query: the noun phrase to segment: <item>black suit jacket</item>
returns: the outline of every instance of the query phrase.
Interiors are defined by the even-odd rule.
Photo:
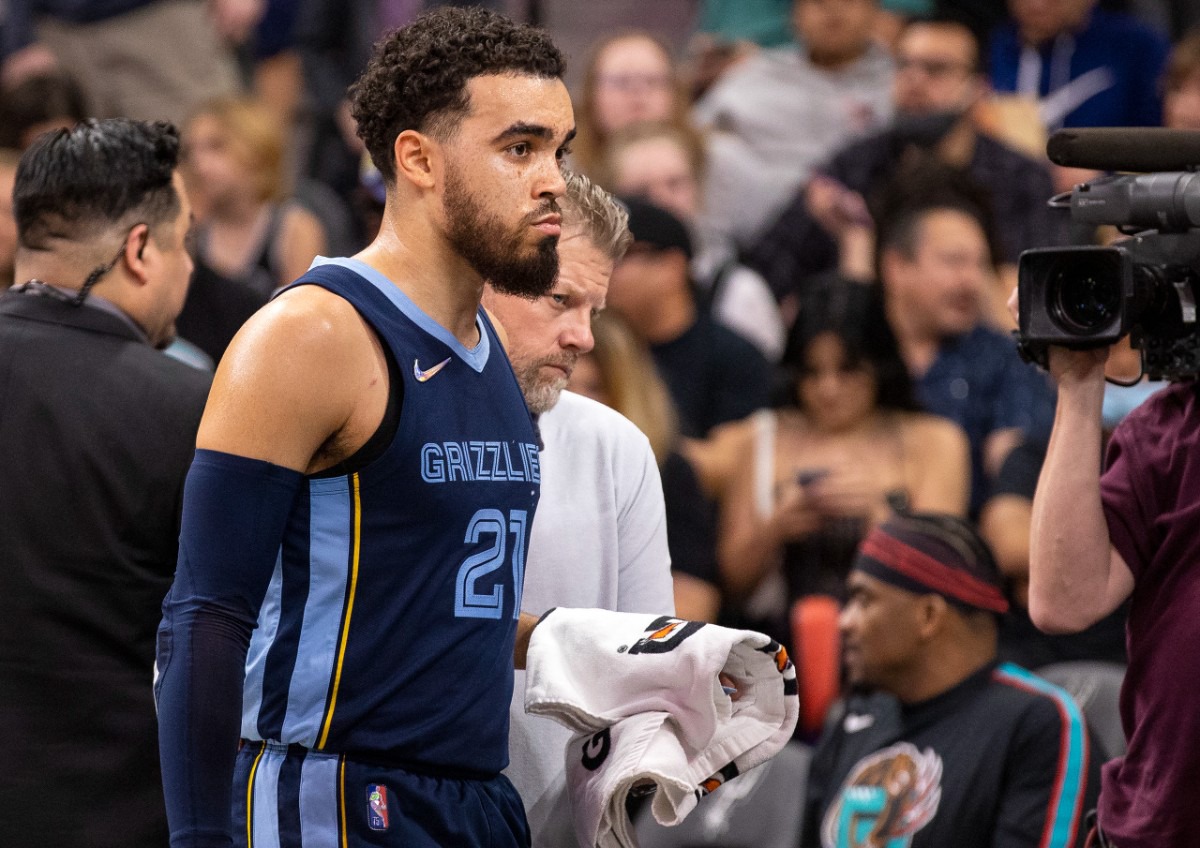
[[[0,294],[0,724],[7,738],[0,748],[0,846],[165,846],[167,842],[151,685],[155,632],[175,567],[183,486],[210,377],[151,348],[119,317],[90,306],[75,307],[47,297],[11,292]]]

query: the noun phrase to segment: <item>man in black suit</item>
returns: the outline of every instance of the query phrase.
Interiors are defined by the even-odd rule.
[[[7,736],[0,753],[0,846],[165,846],[167,838],[151,686],[156,626],[174,571],[183,485],[210,377],[162,354],[184,300],[192,267],[186,244],[191,214],[185,189],[176,172],[179,138],[172,126],[117,119],[83,124],[44,135],[24,154],[15,177],[14,206],[18,235],[15,288],[0,294],[0,724]]]

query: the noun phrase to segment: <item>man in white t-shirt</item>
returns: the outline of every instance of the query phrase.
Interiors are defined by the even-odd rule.
[[[578,357],[592,349],[591,317],[604,306],[611,270],[628,245],[627,215],[611,196],[580,175],[568,178],[566,195],[560,202],[563,220],[559,246],[560,272],[551,292],[533,301],[485,289],[483,304],[499,320],[508,335],[507,350],[527,402],[537,418],[543,447],[540,457],[542,495],[531,535],[524,580],[522,609],[537,615],[556,606],[667,614],[674,612],[663,494],[658,468],[647,438],[630,421],[602,404],[563,390]],[[565,782],[565,746],[572,733],[549,719],[524,714],[524,671],[517,671],[510,717],[510,764],[505,773],[518,789],[526,807],[535,848],[563,848],[576,845]]]

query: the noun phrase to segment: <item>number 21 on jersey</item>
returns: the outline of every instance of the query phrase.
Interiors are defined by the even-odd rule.
[[[477,544],[489,534],[492,540],[490,547],[467,558],[460,566],[456,579],[455,617],[501,619],[504,602],[504,587],[502,582],[496,581],[490,591],[479,591],[477,587],[480,581],[504,565],[509,534],[514,537],[511,552],[511,564],[514,591],[513,618],[519,618],[525,562],[528,525],[527,514],[525,510],[511,510],[507,517],[498,509],[481,509],[474,514],[469,522],[464,541],[469,544]]]

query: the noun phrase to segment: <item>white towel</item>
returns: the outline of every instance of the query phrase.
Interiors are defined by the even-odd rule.
[[[580,734],[570,741],[566,749],[568,790],[580,844],[602,848],[637,848],[624,806],[628,793],[653,784],[657,789],[650,809],[664,826],[680,823],[704,795],[776,754],[791,737],[799,712],[795,671],[781,646],[763,634],[644,614],[558,608],[546,615],[533,632],[527,659],[526,711],[553,718]],[[740,694],[736,703],[723,691],[718,675],[723,673],[734,679]]]

